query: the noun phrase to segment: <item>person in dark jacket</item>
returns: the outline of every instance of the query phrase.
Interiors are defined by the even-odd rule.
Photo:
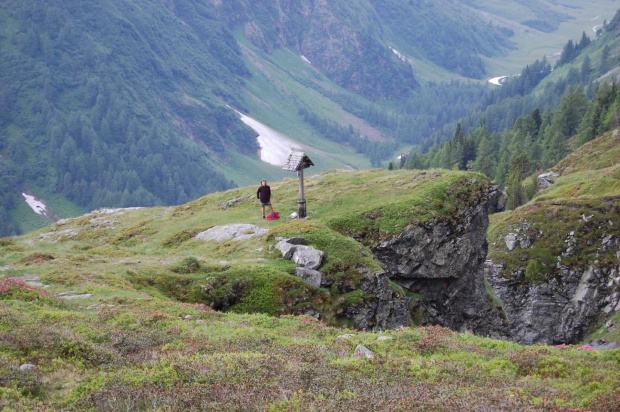
[[[265,206],[269,206],[272,214],[275,215],[274,209],[270,200],[271,193],[270,186],[267,185],[267,180],[263,179],[260,186],[257,191],[257,197],[260,201],[261,206],[262,210],[263,219],[265,219]]]

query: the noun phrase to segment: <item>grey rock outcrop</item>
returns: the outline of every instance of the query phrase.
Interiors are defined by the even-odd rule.
[[[312,286],[319,287],[321,286],[322,279],[322,275],[319,271],[303,267],[296,267],[296,276]]]
[[[318,269],[322,262],[324,252],[313,247],[304,245],[298,238],[283,239],[274,246],[281,251],[283,258],[292,260],[296,263],[301,265],[306,268],[311,269]]]
[[[602,314],[620,310],[620,288],[615,284],[614,279],[620,268],[610,269],[589,267],[585,269],[578,270],[559,265],[560,275],[537,284],[525,281],[525,272],[521,270],[512,272],[508,275],[503,274],[503,266],[495,264],[490,260],[485,263],[485,274],[497,297],[501,299],[507,318],[506,334],[514,341],[525,344],[543,343],[548,344],[575,343],[584,337],[589,329]]]
[[[464,205],[457,218],[451,221],[441,220],[436,218],[424,224],[409,227],[393,239],[383,242],[372,250],[375,256],[382,264],[391,280],[408,289],[423,296],[422,308],[426,313],[426,324],[439,324],[458,330],[468,329],[482,334],[495,335],[501,328],[501,313],[487,302],[485,295],[483,264],[486,258],[487,250],[486,232],[488,225],[488,214],[496,210],[497,200],[501,194],[498,186],[490,186],[475,204]]]
[[[574,344],[585,338],[588,332],[596,328],[605,328],[610,316],[620,310],[620,283],[616,280],[620,274],[620,228],[617,222],[617,217],[620,210],[620,196],[599,199],[556,201],[550,205],[542,203],[532,205],[528,212],[508,222],[497,236],[490,249],[489,259],[485,264],[485,275],[496,297],[501,301],[506,318],[503,334],[510,339],[523,344]],[[512,233],[516,239],[512,249],[503,242]]]
[[[394,290],[389,284],[389,279],[387,273],[373,273],[362,271],[362,280],[360,288],[366,296],[373,296],[369,300],[363,299],[356,304],[348,306],[345,311],[345,317],[352,319],[359,328],[376,329],[395,329],[408,324],[410,317],[411,300],[407,297],[396,294]]]
[[[199,240],[210,241],[223,241],[228,240],[241,241],[249,239],[253,237],[262,236],[268,233],[269,230],[255,225],[247,224],[230,224],[232,225],[216,226],[197,234],[194,238]]]
[[[545,189],[555,183],[555,178],[559,177],[558,173],[552,172],[546,172],[548,173],[541,174],[538,176],[537,181],[537,187],[538,191]]]

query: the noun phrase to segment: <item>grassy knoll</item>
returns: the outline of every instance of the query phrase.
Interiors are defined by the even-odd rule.
[[[372,171],[358,172],[331,171],[306,179],[309,220],[263,221],[255,197],[255,186],[217,193],[177,207],[100,211],[62,222],[23,237],[0,239],[0,410],[412,410],[576,410],[612,410],[620,407],[620,351],[592,351],[588,346],[550,347],[539,345],[528,347],[451,331],[445,328],[404,325],[400,330],[371,332],[338,327],[342,308],[365,297],[352,290],[364,270],[381,270],[369,256],[368,245],[395,235],[405,226],[432,218],[451,219],[489,183],[482,175],[449,171]],[[295,266],[272,249],[278,236],[302,236],[325,253],[324,273],[337,286],[326,290],[310,286],[293,276]],[[266,235],[241,241],[206,242],[194,239],[196,233],[226,223],[251,223],[270,229]],[[297,179],[287,179],[271,184],[275,207],[284,216],[296,210]],[[353,355],[359,343],[374,351],[374,359]],[[309,308],[321,313],[321,320],[303,315]],[[22,364],[36,365],[35,369],[19,371]],[[348,333],[354,336],[336,341],[336,337]],[[348,236],[366,238],[362,244]]]

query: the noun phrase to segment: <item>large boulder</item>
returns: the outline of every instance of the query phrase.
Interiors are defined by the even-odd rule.
[[[324,252],[313,247],[300,244],[296,237],[291,239],[284,239],[278,242],[275,246],[282,254],[283,258],[292,260],[296,263],[308,269],[318,269],[321,265],[324,254]]]

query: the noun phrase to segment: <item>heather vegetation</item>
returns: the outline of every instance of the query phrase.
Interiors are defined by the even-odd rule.
[[[100,211],[58,223],[31,235],[0,239],[0,406],[8,410],[76,409],[81,410],[329,410],[574,410],[606,411],[620,408],[619,350],[598,351],[587,345],[525,346],[434,326],[421,326],[414,321],[394,330],[366,330],[343,325],[342,312],[346,306],[368,298],[354,288],[362,270],[380,271],[366,247],[346,235],[369,236],[370,241],[392,238],[405,226],[433,218],[448,220],[482,188],[490,182],[480,174],[447,170],[415,171],[374,170],[361,172],[332,171],[307,178],[308,220],[264,221],[252,196],[254,187],[218,192],[180,206]],[[326,252],[322,270],[335,281],[333,288],[314,288],[294,276],[295,264],[282,258],[272,246],[282,236],[299,236]],[[241,241],[202,241],[192,236],[211,227],[230,223],[254,223],[270,230],[266,235]],[[271,183],[275,202],[283,217],[296,209],[297,179]],[[354,355],[358,344],[370,349],[375,356]],[[322,314],[320,320],[305,314],[310,308]],[[436,195],[441,200],[428,211]]]

